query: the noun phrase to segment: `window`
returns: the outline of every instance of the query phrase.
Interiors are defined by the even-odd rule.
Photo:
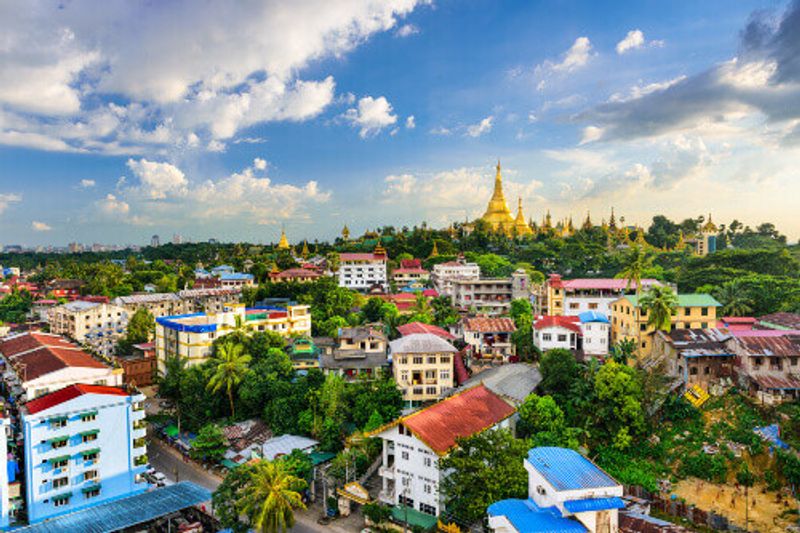
[[[426,494],[430,494],[432,493],[432,489],[431,485],[426,483],[425,485],[424,483],[424,491]],[[420,504],[421,507],[425,505],[426,504]]]
[[[448,370],[441,370],[439,375],[441,380],[446,380],[450,379],[450,371]],[[795,363],[793,364],[796,364],[796,360]]]
[[[97,432],[90,432],[92,433],[87,433],[82,435],[82,443],[85,443],[95,441],[97,438]]]
[[[569,306],[570,309],[573,310],[580,308],[578,303],[570,303]]]
[[[92,488],[84,491],[85,496],[87,499],[99,496],[100,492],[100,488],[98,487],[94,487]]]
[[[54,418],[49,420],[50,428],[54,429],[61,428],[65,427],[67,424],[67,418],[65,415],[64,417],[60,417]]]
[[[82,454],[84,462],[85,461],[95,461],[97,460],[99,456],[99,452],[95,451],[90,451],[92,452],[85,452]]]
[[[641,323],[639,327],[640,327],[640,331],[646,331],[647,327],[647,324],[645,323]]]
[[[64,506],[69,504],[69,501],[70,497],[68,496],[59,496],[53,498],[53,503],[55,507],[59,507]]]
[[[598,308],[598,304],[596,303],[589,303],[588,306],[590,310],[595,310]]]
[[[65,486],[69,484],[69,478],[67,477],[61,477],[59,478],[54,478],[53,481],[53,488],[59,488]]]
[[[423,363],[423,357],[419,356],[415,356],[413,359],[413,364],[418,365],[424,364]]]
[[[84,472],[83,476],[83,480],[86,481],[91,481],[97,479],[98,475],[98,471],[96,470],[88,470]]]
[[[708,328],[708,324],[707,322],[703,322],[702,324],[701,322],[701,328],[706,329]]]
[[[704,316],[708,316],[709,312],[709,308],[708,307],[705,307],[701,308],[701,315]]]
[[[68,441],[68,437],[63,437],[63,438],[56,440],[51,441],[51,445],[53,449],[61,448],[66,446]]]
[[[52,461],[52,465],[54,469],[58,469],[67,467],[69,462],[69,458],[60,458]]]
[[[95,421],[97,417],[97,412],[91,412],[89,413],[85,413],[81,415],[81,421],[84,422],[88,422]]]
[[[408,371],[401,371],[400,376],[401,383],[402,382],[408,382],[409,376],[409,375]]]
[[[709,366],[705,366],[704,369],[704,373],[705,375],[709,375],[710,373],[710,368]]]
[[[563,342],[567,341],[567,335],[563,334],[559,334],[558,336],[558,340],[559,342]]]
[[[551,341],[552,339],[552,335],[549,333],[546,333],[542,334],[542,340],[545,341]]]
[[[429,356],[427,359],[427,363],[430,364],[436,364],[436,357],[434,356]]]
[[[424,513],[430,515],[435,516],[437,515],[436,508],[430,505],[422,503],[420,503],[420,511]]]
[[[760,357],[755,357],[753,361],[755,366],[760,366],[762,363],[762,358]]]
[[[450,356],[446,355],[442,355],[441,357],[440,355],[440,363],[445,364],[449,364],[450,362]]]
[[[426,370],[425,373],[425,378],[428,379],[435,379],[436,377],[436,370]]]
[[[401,458],[404,460],[409,460],[409,453],[406,451],[402,451],[401,454]]]
[[[793,366],[797,366],[798,364],[798,357],[790,357],[790,365]]]
[[[405,356],[403,356],[398,358],[398,363],[404,365],[408,364],[407,363],[407,357]]]
[[[432,459],[429,457],[425,457],[424,459],[424,463],[425,467],[431,467],[432,465]]]
[[[429,395],[437,395],[437,387],[433,386],[430,386],[426,388],[426,394]]]

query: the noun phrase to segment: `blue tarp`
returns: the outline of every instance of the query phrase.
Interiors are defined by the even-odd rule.
[[[14,460],[7,460],[7,474],[9,483],[17,481],[16,480],[17,475],[20,471],[18,461]]]
[[[770,443],[783,449],[789,449],[789,445],[780,438],[780,427],[778,423],[766,426],[754,428],[754,432]]]

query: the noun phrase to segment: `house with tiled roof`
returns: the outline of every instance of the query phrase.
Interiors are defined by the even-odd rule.
[[[396,268],[392,271],[392,280],[397,288],[401,288],[411,286],[424,286],[430,278],[430,272],[422,267],[420,259],[405,259],[400,261],[400,266]]]
[[[28,332],[4,338],[0,343],[0,355],[7,369],[3,377],[12,394],[23,395],[23,399],[32,399],[76,383],[98,383],[106,385],[117,386],[122,384],[122,368],[114,368],[85,352],[80,346],[58,335],[39,332]]]
[[[467,345],[467,349],[470,356],[477,358],[490,360],[495,359],[503,361],[507,361],[516,355],[515,346],[511,340],[511,335],[517,330],[513,320],[509,318],[487,317],[478,317],[467,317],[462,319],[455,328],[456,335],[464,340]]]
[[[543,352],[554,349],[565,349],[576,352],[582,348],[582,334],[580,326],[580,319],[576,316],[539,316],[533,324],[533,340],[534,344],[539,350]]]
[[[269,275],[271,281],[276,283],[281,282],[290,282],[305,283],[314,281],[320,278],[322,275],[317,269],[299,268],[291,268],[282,271],[272,272]]]
[[[389,365],[388,352],[388,340],[384,333],[375,327],[367,326],[344,328],[339,330],[336,338],[326,337],[316,337],[314,342],[319,351],[319,365],[324,373],[333,373],[351,379],[359,377],[374,377]]]
[[[457,444],[458,439],[475,435],[490,429],[503,428],[513,428],[513,416],[516,410],[511,404],[484,386],[478,385],[439,402],[431,406],[402,417],[373,432],[368,436],[382,439],[382,463],[379,472],[382,482],[379,500],[393,506],[404,506],[434,517],[444,512],[444,503],[439,487],[447,474],[439,468],[439,459],[447,455]]]
[[[619,531],[619,510],[624,509],[623,486],[587,458],[572,449],[552,447],[538,447],[530,450],[523,463],[529,477],[527,499],[508,499],[493,503],[487,509],[489,529],[497,533],[531,533],[536,532],[559,533],[605,533]]]
[[[450,341],[455,340],[456,336],[444,329],[437,326],[420,322],[411,322],[406,324],[398,326],[397,329],[401,336],[428,333],[436,335],[445,340]]]
[[[432,333],[418,333],[404,336],[390,342],[390,353],[392,357],[392,366],[394,379],[402,393],[404,401],[414,405],[418,403],[438,399],[454,386],[454,359],[457,355],[458,350],[446,340]]]

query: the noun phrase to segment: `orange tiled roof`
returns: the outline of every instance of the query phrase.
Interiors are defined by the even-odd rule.
[[[483,333],[500,332],[512,332],[516,331],[516,327],[512,319],[508,318],[498,318],[476,317],[474,318],[465,318],[463,326],[465,331],[475,331]]]

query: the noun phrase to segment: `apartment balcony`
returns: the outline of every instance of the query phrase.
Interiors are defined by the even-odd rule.
[[[395,464],[390,466],[381,466],[379,469],[379,475],[384,478],[391,479],[395,479]]]
[[[132,437],[135,439],[145,438],[147,433],[147,431],[146,426],[140,426],[138,427],[134,424],[132,432]]]
[[[135,456],[134,461],[134,466],[138,467],[142,466],[146,466],[148,463],[148,459],[145,453],[141,455]]]
[[[390,505],[395,505],[395,492],[393,488],[391,488],[384,491],[380,491],[378,498],[380,502]]]

